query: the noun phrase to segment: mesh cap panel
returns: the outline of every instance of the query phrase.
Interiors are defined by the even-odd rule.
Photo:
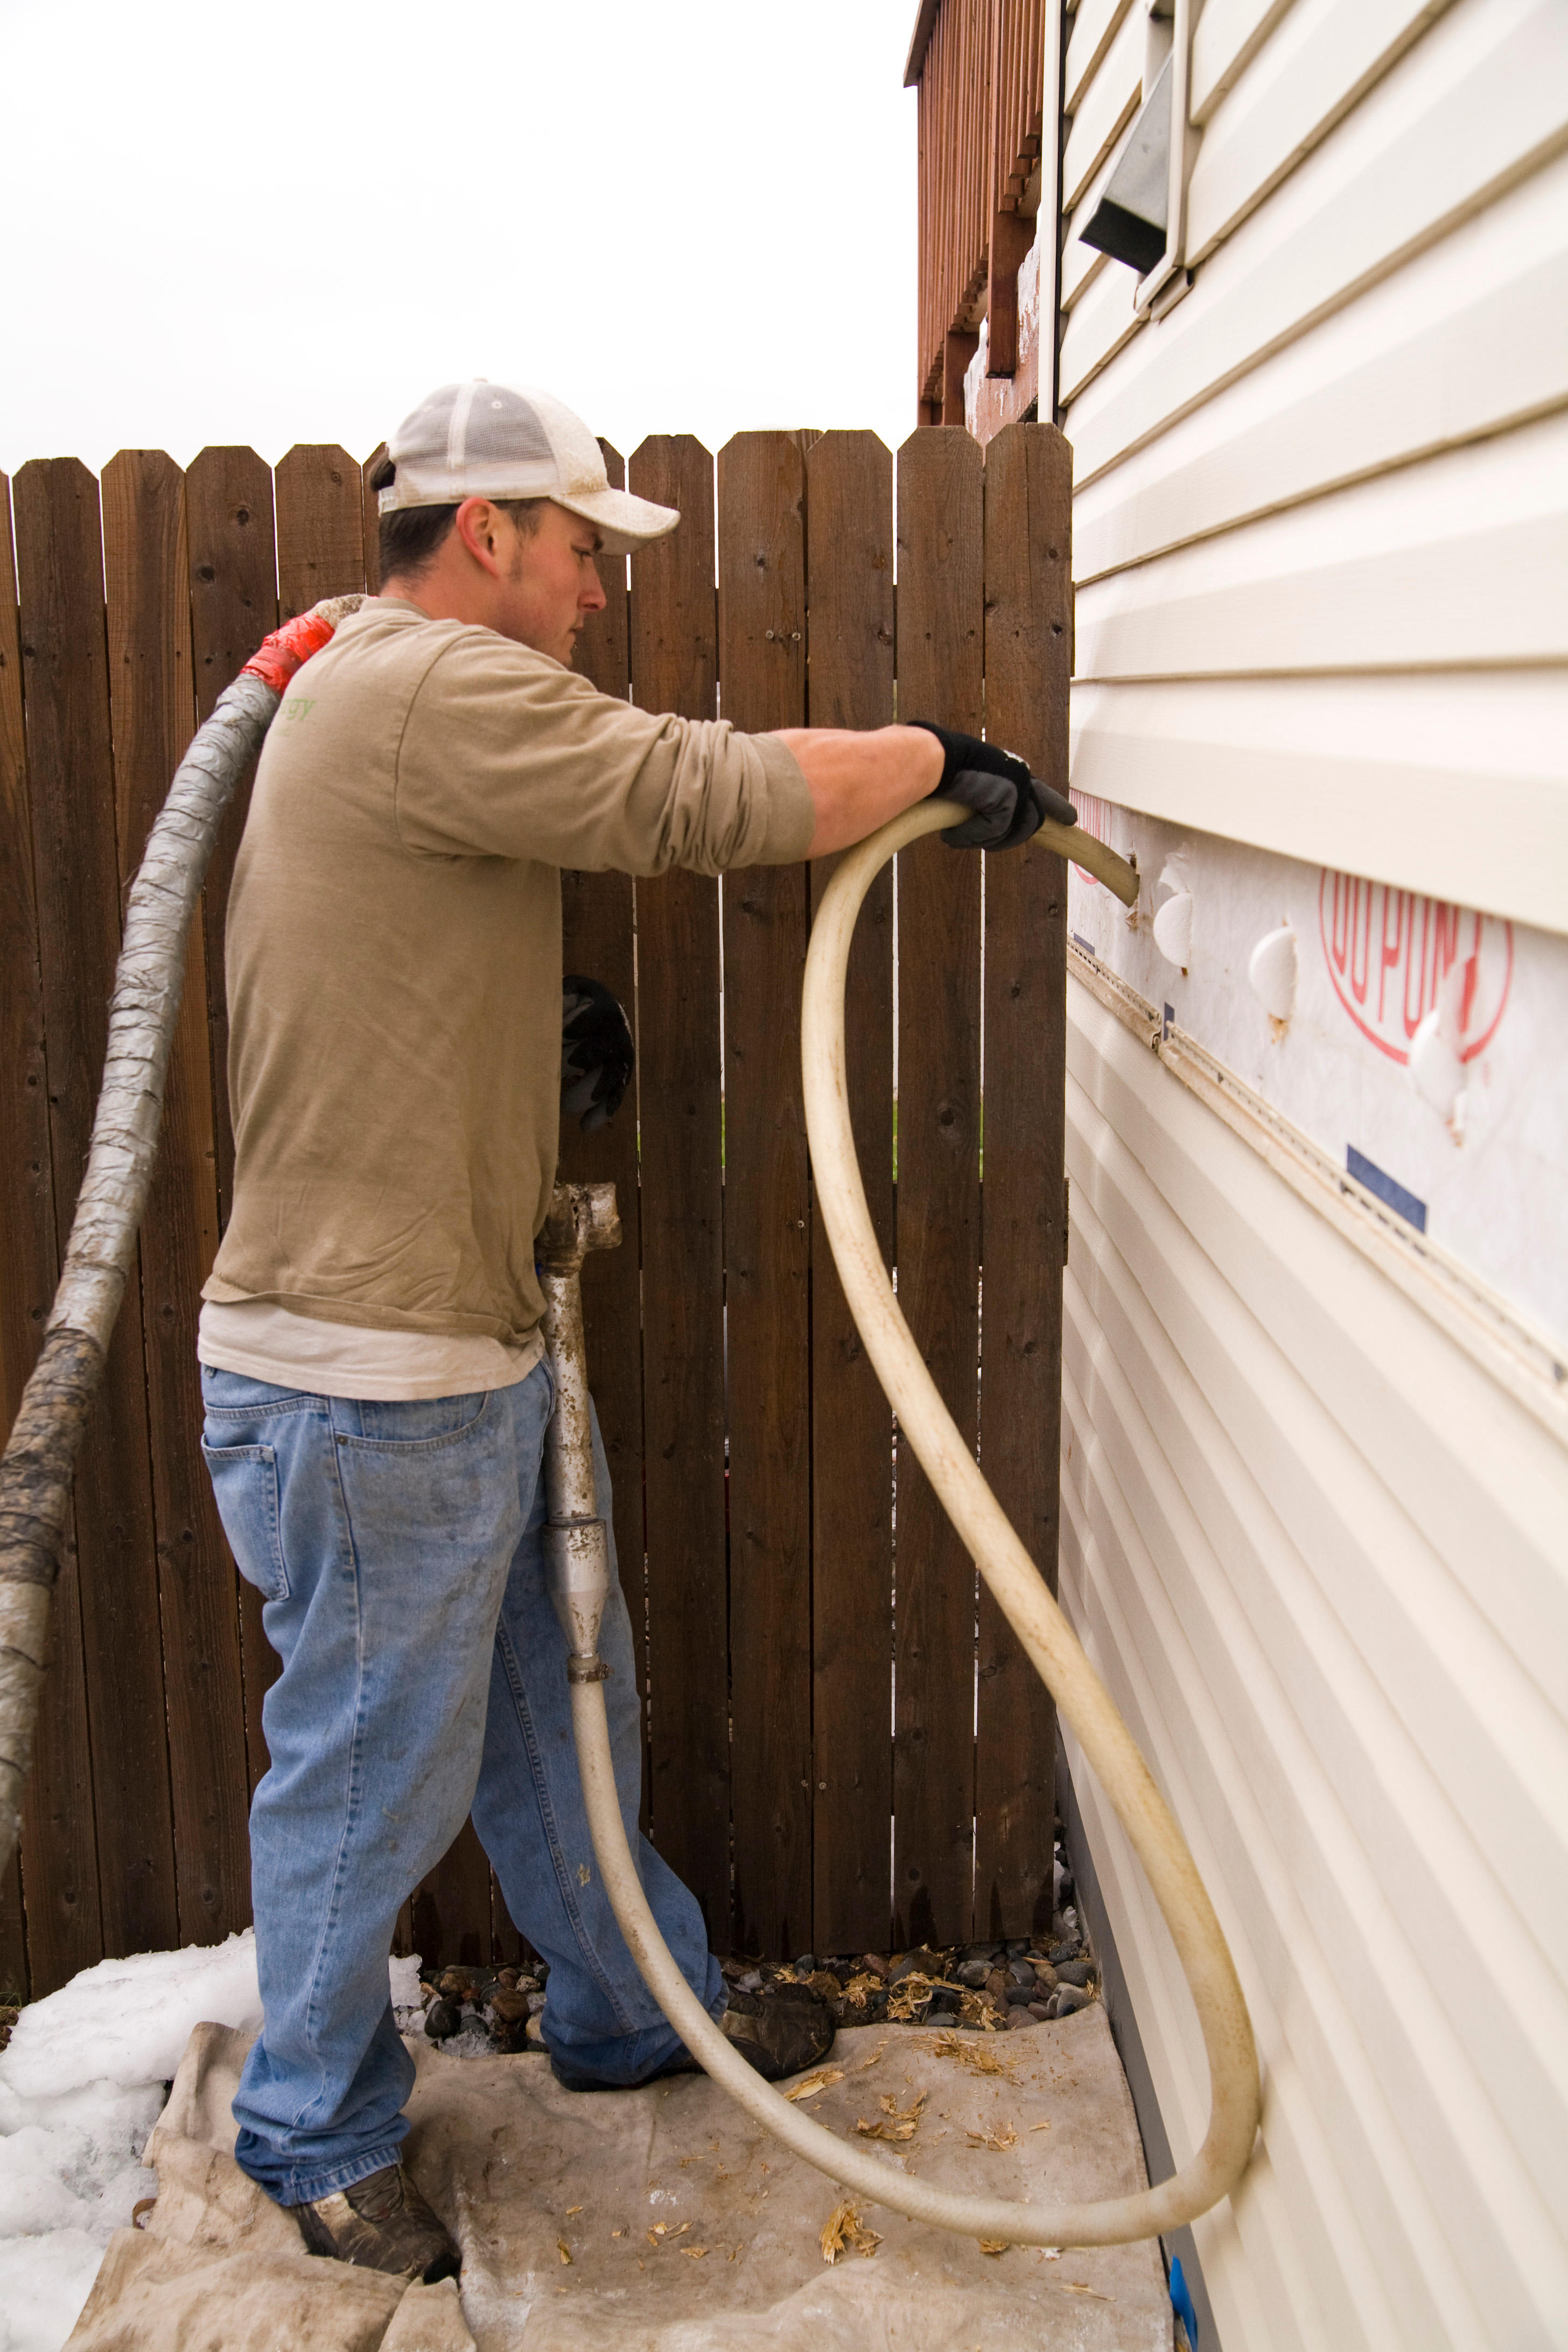
[[[602,451],[583,421],[548,394],[475,379],[437,388],[398,426],[387,444],[396,479],[378,495],[379,512],[411,507],[456,504],[473,495],[503,499],[542,498],[594,521],[607,552],[625,552],[675,528],[679,512],[610,488]]]

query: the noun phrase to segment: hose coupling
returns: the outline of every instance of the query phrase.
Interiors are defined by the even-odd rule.
[[[604,1519],[583,1517],[565,1522],[548,1522],[545,1532],[551,1597],[573,1656],[593,1658],[597,1653],[600,1626],[610,1587],[607,1532]]]

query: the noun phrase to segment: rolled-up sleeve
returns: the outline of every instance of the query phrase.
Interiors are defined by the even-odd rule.
[[[675,866],[713,875],[739,866],[793,863],[805,856],[816,821],[810,792],[795,757],[776,737],[742,735],[727,723],[651,714],[604,694],[561,665],[484,630],[465,630],[448,641],[414,697],[396,756],[396,812],[399,838],[414,855],[525,857],[564,867],[656,875]]]

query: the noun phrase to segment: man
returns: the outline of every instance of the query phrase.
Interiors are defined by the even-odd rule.
[[[610,488],[594,436],[548,395],[475,382],[437,391],[394,435],[380,495],[383,586],[289,684],[264,749],[228,910],[227,965],[236,1159],[234,1209],[206,1291],[200,1334],[207,1463],[237,1561],[265,1596],[264,1625],[282,1667],[263,1710],[271,1761],[252,1809],[253,1887],[264,2020],[237,2095],[237,2159],[323,2253],[432,2278],[456,2271],[458,2251],[399,2163],[412,2068],[390,2011],[386,1959],[398,1907],[472,1813],[514,1921],[551,1965],[544,2034],[557,2075],[574,2088],[635,2084],[689,2060],[635,1970],[597,1880],[572,1748],[564,1642],[544,1581],[542,1450],[553,1400],[532,1251],[554,1181],[562,1070],[561,867],[718,871],[834,852],[936,790],[957,792],[976,813],[947,838],[993,847],[1027,839],[1044,806],[1024,764],[990,746],[921,726],[751,736],[605,698],[569,667],[577,634],[605,601],[595,565],[673,530],[678,514]],[[832,2025],[814,2001],[728,2003],[696,1902],[637,1831],[640,1743],[629,1622],[617,1586],[604,1625],[612,1734],[626,1822],[661,1931],[692,1988],[751,2061],[775,2076],[821,2055]],[[608,1478],[595,1433],[601,1512],[610,1521]]]

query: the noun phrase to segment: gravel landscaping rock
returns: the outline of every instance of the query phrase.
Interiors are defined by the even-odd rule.
[[[933,2025],[979,2034],[1026,2029],[1085,2008],[1096,1998],[1096,1974],[1070,1903],[1074,1890],[1059,1848],[1050,1934],[936,1948],[927,1943],[891,1954],[802,1955],[792,1963],[731,1954],[720,1962],[725,1983],[739,1994],[755,1994],[777,1983],[803,1983],[825,2001],[837,2026]],[[543,1962],[482,1967],[456,1965],[432,1969],[419,1987],[426,2036],[458,2057],[540,2047],[548,1972]]]

